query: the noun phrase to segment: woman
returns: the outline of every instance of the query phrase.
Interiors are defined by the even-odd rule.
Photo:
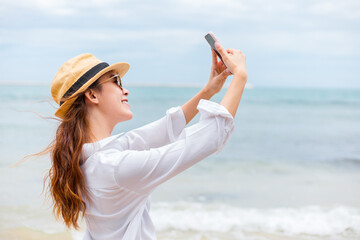
[[[60,106],[55,115],[61,119],[51,151],[52,166],[48,174],[49,182],[48,189],[53,200],[53,206],[56,216],[63,219],[67,227],[78,227],[78,217],[84,215],[87,227],[84,239],[156,239],[155,230],[149,215],[150,203],[150,195],[157,186],[223,147],[234,130],[233,122],[247,79],[245,56],[239,50],[231,49],[226,50],[217,42],[215,46],[221,55],[228,69],[219,60],[212,49],[212,63],[209,81],[203,89],[182,106],[170,108],[163,118],[127,133],[110,136],[114,127],[117,123],[133,119],[128,100],[129,91],[122,86],[122,79],[129,68],[128,63],[118,63],[110,66],[89,54],[82,54],[64,63],[54,78],[51,88],[53,98]],[[220,91],[231,71],[234,76],[232,82],[220,104],[208,100]],[[197,113],[199,109],[201,115],[198,123],[186,128],[184,127]]]

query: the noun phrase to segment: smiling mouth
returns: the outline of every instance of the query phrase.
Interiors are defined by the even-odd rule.
[[[128,100],[123,100],[121,101],[123,104],[127,104],[125,105],[131,106],[128,104]]]

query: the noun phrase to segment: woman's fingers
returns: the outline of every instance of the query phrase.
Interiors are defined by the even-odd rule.
[[[219,58],[218,57],[215,51],[213,51],[215,50],[211,48],[212,56],[212,65],[215,69],[219,69],[216,71],[221,72],[222,72],[224,68],[226,68],[222,61],[217,59]]]
[[[216,41],[215,43],[215,47],[216,49],[219,53],[225,62],[226,60],[227,62],[228,56],[226,52],[219,42]]]
[[[233,56],[234,50],[235,49],[230,48],[225,51],[229,54],[232,54]]]
[[[235,51],[239,51],[238,50],[231,48],[230,48],[225,51],[228,53],[229,53],[233,55]]]
[[[217,62],[218,62],[217,57],[217,55],[214,50],[210,47],[212,52],[212,62],[213,66],[216,66]]]
[[[225,50],[221,45],[219,42],[215,42],[215,46],[217,50],[221,56],[226,65],[226,66],[231,73],[236,74],[246,74],[246,63],[245,65],[246,60],[245,56],[240,50],[231,48]]]
[[[230,48],[226,50],[227,53],[233,55],[234,55],[235,51],[236,52],[241,54],[242,53],[241,50]]]

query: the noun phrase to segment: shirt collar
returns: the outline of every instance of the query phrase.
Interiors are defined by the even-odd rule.
[[[83,145],[82,152],[84,158],[86,159],[88,158],[96,152],[98,151],[125,133],[123,131],[122,133],[116,134],[100,140],[96,142],[90,143],[86,143]]]

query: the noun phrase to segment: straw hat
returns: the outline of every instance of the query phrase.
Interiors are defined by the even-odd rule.
[[[52,81],[51,88],[51,93],[54,100],[59,106],[58,110],[55,112],[55,116],[63,119],[67,111],[76,98],[71,98],[71,97],[85,90],[94,82],[104,74],[112,70],[116,70],[122,79],[131,66],[127,62],[122,62],[111,65],[98,59],[90,53],[83,53],[69,60],[62,65]]]

